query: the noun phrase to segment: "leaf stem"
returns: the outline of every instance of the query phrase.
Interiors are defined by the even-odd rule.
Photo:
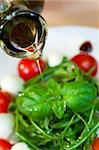
[[[68,128],[69,128],[73,121],[75,117],[75,113],[70,120],[68,124],[65,128],[62,133],[62,139],[63,139]]]
[[[16,133],[20,139],[26,143],[31,147],[32,147],[36,150],[41,150],[39,148],[34,145],[23,136],[18,132],[16,132]]]
[[[75,143],[76,144],[68,148],[65,148],[65,150],[74,150],[74,148],[76,148],[87,140],[90,135],[99,127],[99,121],[90,131],[89,133],[80,140],[79,140]]]
[[[29,119],[32,125],[40,132],[45,136],[50,139],[53,140],[58,139],[55,137],[53,137],[45,133],[33,120]]]
[[[89,115],[89,120],[87,124],[90,125],[90,123],[91,123],[94,112],[94,110],[95,106],[93,106],[91,110],[90,117]],[[80,137],[83,136],[84,132],[85,134],[86,129],[86,127],[81,134]]]
[[[93,106],[91,110],[91,112],[89,117],[88,126],[91,122],[93,117],[95,106]]]
[[[24,127],[28,127],[28,125],[21,115],[19,115],[19,119],[22,124]]]
[[[75,113],[79,119],[83,122],[88,132],[89,132],[89,128],[88,125],[84,119],[76,112]]]
[[[16,113],[15,122],[15,130],[18,131],[18,118],[19,114],[18,116],[18,110],[16,109],[15,115]]]

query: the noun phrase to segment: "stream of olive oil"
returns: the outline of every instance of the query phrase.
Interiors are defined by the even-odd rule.
[[[39,59],[36,59],[37,66],[41,77],[42,81],[44,81],[43,73],[42,72],[40,64]]]
[[[36,49],[35,46],[34,48],[32,44],[31,46],[29,46],[26,50],[31,52],[31,55],[28,56],[29,59],[35,59],[39,72],[41,77],[42,81],[44,80],[42,70],[40,64],[40,60],[39,59],[41,55]]]

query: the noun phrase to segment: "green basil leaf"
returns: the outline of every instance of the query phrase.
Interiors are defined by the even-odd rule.
[[[41,101],[36,101],[35,99],[25,96],[21,96],[23,97],[19,97],[17,100],[17,105],[18,109],[20,112],[28,117],[30,117],[34,119],[32,120],[37,120],[41,119],[41,120],[45,118],[49,113],[50,109],[50,105],[49,107],[48,102],[47,104],[43,98]]]
[[[55,95],[56,96],[60,95],[61,90],[61,86],[53,79],[50,79],[47,84],[47,88],[50,95]]]
[[[75,111],[76,111],[80,112],[85,111],[90,108],[92,107],[90,106],[92,106],[97,95],[97,92],[95,87],[91,84],[85,81],[81,82],[73,82],[67,83],[64,85],[62,93],[65,100],[66,100],[67,104],[67,106],[74,110]]]
[[[52,105],[52,109],[57,118],[61,119],[63,117],[64,113],[64,112],[66,109],[66,101],[65,101],[61,99],[62,100],[59,100],[53,101]]]
[[[38,100],[42,97],[46,96],[45,95],[46,88],[45,85],[41,85],[37,84],[38,85],[33,85],[28,87],[23,91],[23,95],[25,95]]]

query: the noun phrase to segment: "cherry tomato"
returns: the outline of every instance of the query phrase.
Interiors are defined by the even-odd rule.
[[[18,70],[20,77],[26,81],[32,78],[33,77],[35,77],[40,74],[40,71],[38,66],[36,60],[31,60],[27,58],[24,59],[23,59],[19,62],[18,66]],[[44,71],[46,67],[46,64],[41,58],[37,61],[39,61],[39,63],[42,73]]]
[[[1,91],[0,92],[0,113],[6,113],[8,111],[8,107],[11,101],[12,97],[9,93]],[[0,148],[0,150],[1,150],[1,149]]]
[[[0,140],[0,150],[11,150],[11,145],[8,141],[1,139]]]
[[[82,70],[86,72],[90,71],[90,69],[92,69],[93,67],[93,69],[91,73],[92,76],[95,76],[98,70],[98,65],[95,59],[93,59],[95,58],[90,55],[86,53],[81,53],[76,55],[71,59],[71,60],[77,64]]]
[[[99,137],[97,137],[94,141],[92,145],[92,150],[99,150]]]

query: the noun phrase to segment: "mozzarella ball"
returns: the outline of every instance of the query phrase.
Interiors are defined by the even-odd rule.
[[[0,138],[3,139],[9,140],[9,138],[13,132],[14,128],[14,124],[15,120],[14,122],[14,116],[10,113],[0,113]]]
[[[11,150],[30,150],[30,149],[27,144],[26,144],[23,142],[19,142],[17,143],[13,146],[12,146]]]
[[[62,55],[61,55],[57,53],[49,53],[49,55],[47,57],[49,66],[54,67],[52,66],[56,66],[60,64],[62,60]]]
[[[18,93],[18,92],[22,91],[24,82],[21,78],[16,75],[9,75],[5,76],[5,77],[1,79],[1,89],[4,91],[6,91],[14,95],[17,95]]]

